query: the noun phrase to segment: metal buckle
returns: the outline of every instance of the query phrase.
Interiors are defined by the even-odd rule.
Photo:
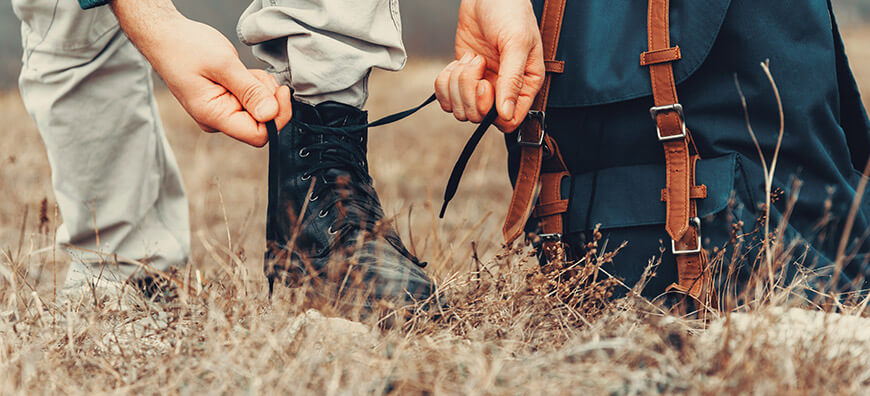
[[[567,248],[563,240],[563,234],[557,233],[550,233],[548,234],[539,234],[538,236],[541,241],[540,249],[541,257],[548,262],[561,261],[566,261]]]
[[[698,217],[690,218],[690,225],[695,227],[698,233],[697,242],[697,246],[695,249],[685,250],[677,250],[674,239],[672,241],[672,254],[674,255],[691,254],[700,253],[702,249],[701,242],[701,222]]]
[[[677,113],[680,118],[681,124],[681,135],[662,136],[661,129],[657,126],[657,136],[661,142],[685,138],[687,136],[686,131],[686,125],[683,108],[681,104],[677,103],[672,105],[660,106],[655,106],[650,108],[650,115],[655,122],[659,113],[669,111],[673,111]]]
[[[533,120],[538,121],[541,127],[541,131],[540,136],[537,142],[527,142],[522,140],[522,130],[517,131],[517,143],[521,146],[539,147],[543,145],[544,135],[546,134],[545,123],[546,119],[546,115],[544,111],[530,110],[526,117],[526,121]]]
[[[547,234],[540,234],[537,236],[541,239],[542,243],[545,242],[557,242],[561,243],[563,235],[559,233],[551,233]]]

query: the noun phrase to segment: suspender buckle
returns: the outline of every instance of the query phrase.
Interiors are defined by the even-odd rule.
[[[696,248],[692,249],[681,250],[677,250],[675,241],[672,239],[672,254],[674,255],[693,254],[700,253],[702,248],[701,243],[701,222],[698,217],[694,217],[690,219],[690,225],[696,228],[698,235]]]
[[[567,248],[563,241],[563,234],[559,233],[550,233],[546,234],[539,234],[538,237],[541,241],[540,252],[542,254],[542,258],[549,262],[554,262],[559,261],[563,262],[567,261]]]
[[[535,143],[534,141],[528,142],[523,140],[522,135],[522,130],[517,132],[517,143],[521,146],[539,147],[543,145],[544,135],[546,134],[545,123],[546,119],[546,115],[544,111],[534,110],[530,110],[526,117],[526,122],[533,120],[538,122],[540,126],[540,135],[539,139]]]
[[[541,240],[543,242],[554,242],[561,243],[563,235],[559,233],[551,233],[549,234],[539,234],[538,236]]]
[[[678,139],[684,139],[687,135],[686,131],[687,131],[683,108],[681,104],[677,103],[676,104],[661,106],[655,106],[650,108],[650,114],[653,120],[657,120],[658,113],[673,111],[677,113],[681,122],[681,133],[676,135],[663,136],[660,127],[657,126],[657,135],[659,140],[663,142]]]

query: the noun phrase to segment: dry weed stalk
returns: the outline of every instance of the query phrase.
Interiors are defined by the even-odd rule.
[[[413,310],[392,314],[392,327],[358,311],[344,311],[326,299],[318,301],[315,285],[305,281],[299,289],[278,288],[269,300],[257,260],[245,260],[244,251],[261,251],[262,239],[241,237],[240,228],[265,228],[256,210],[240,213],[233,209],[258,207],[264,182],[262,153],[238,151],[238,145],[200,137],[169,94],[160,97],[173,144],[196,149],[179,158],[190,185],[196,242],[190,265],[180,273],[162,274],[181,296],[132,294],[131,301],[105,297],[97,290],[76,305],[59,305],[51,300],[63,269],[54,270],[54,236],[19,228],[22,207],[38,205],[45,192],[35,183],[7,193],[9,182],[0,179],[8,196],[0,214],[12,219],[0,244],[0,394],[234,394],[285,393],[308,394],[458,394],[825,393],[856,394],[870,387],[869,342],[851,337],[862,332],[837,318],[857,319],[868,314],[868,300],[845,303],[841,310],[851,313],[800,321],[785,310],[803,290],[815,273],[801,273],[790,283],[770,288],[768,271],[800,260],[800,250],[774,237],[768,247],[774,254],[758,276],[764,299],[746,293],[738,310],[702,331],[693,322],[664,314],[657,306],[641,298],[638,286],[626,298],[611,302],[608,297],[622,282],[598,270],[613,256],[599,239],[582,261],[539,266],[526,247],[498,248],[495,218],[481,220],[490,205],[508,198],[502,143],[492,139],[491,163],[471,165],[465,187],[477,192],[474,200],[455,203],[455,213],[466,213],[445,223],[436,223],[431,200],[422,200],[429,186],[408,174],[447,174],[443,158],[453,158],[448,140],[460,141],[466,136],[436,111],[421,114],[422,124],[444,133],[407,135],[406,131],[388,130],[372,144],[373,169],[384,202],[422,202],[423,208],[408,214],[414,251],[429,259],[445,303],[427,311]],[[0,144],[24,145],[21,152],[43,153],[37,135],[18,99],[11,95],[0,95],[0,117],[21,129],[0,136]],[[0,171],[17,172],[17,177],[48,180],[43,157],[23,154]],[[406,71],[402,83],[413,98],[427,93],[435,65]],[[374,89],[373,106],[398,107],[409,97],[389,97]],[[213,170],[206,159],[238,157],[239,168]],[[735,233],[735,243],[744,247],[762,244]],[[218,193],[211,182],[219,172],[227,190]],[[399,149],[417,144],[430,147],[422,153]],[[737,256],[721,259],[724,267],[734,268],[726,260],[753,260]],[[653,276],[657,262],[651,261],[645,277]],[[846,337],[830,328],[853,329]],[[397,307],[380,307],[389,316]],[[426,155],[410,162],[407,155]]]

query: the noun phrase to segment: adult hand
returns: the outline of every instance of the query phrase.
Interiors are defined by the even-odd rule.
[[[275,120],[280,129],[289,121],[292,113],[290,105],[290,89],[277,83],[274,77],[261,70],[249,70],[242,64],[233,46],[225,37],[212,27],[184,18],[173,6],[171,0],[114,0],[112,7],[124,31],[163,79],[172,93],[205,132],[222,132],[234,138],[255,146],[263,146],[268,140],[265,122]]]
[[[463,0],[460,7],[455,49],[457,61],[450,63],[438,76],[435,83],[436,95],[444,111],[453,113],[459,121],[480,122],[495,102],[499,115],[495,123],[503,132],[512,132],[521,124],[532,105],[534,98],[543,85],[545,69],[541,39],[535,16],[529,0]]]

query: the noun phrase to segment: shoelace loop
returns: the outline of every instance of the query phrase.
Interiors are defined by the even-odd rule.
[[[305,147],[312,152],[318,151],[322,154],[322,161],[305,173],[309,176],[328,169],[339,168],[349,170],[362,179],[368,180],[369,176],[364,166],[366,158],[364,153],[360,150],[352,150],[339,142],[342,137],[351,139],[358,138],[360,133],[368,129],[396,122],[411,116],[436,100],[437,95],[433,94],[419,106],[384,117],[368,124],[337,127],[297,123],[308,132],[337,137],[339,139],[332,139]],[[449,180],[446,187],[442,207],[439,214],[439,218],[443,218],[449,203],[454,197],[469,160],[482,138],[498,116],[496,106],[492,108],[475,130],[466,143],[452,170]],[[266,123],[269,140],[277,139],[278,131],[273,120]],[[319,196],[327,184],[335,184],[335,181],[324,180],[315,196]],[[364,211],[370,211],[367,206],[359,203],[347,202]],[[367,198],[372,198],[368,191],[363,191]],[[375,227],[366,220],[366,226]]]

